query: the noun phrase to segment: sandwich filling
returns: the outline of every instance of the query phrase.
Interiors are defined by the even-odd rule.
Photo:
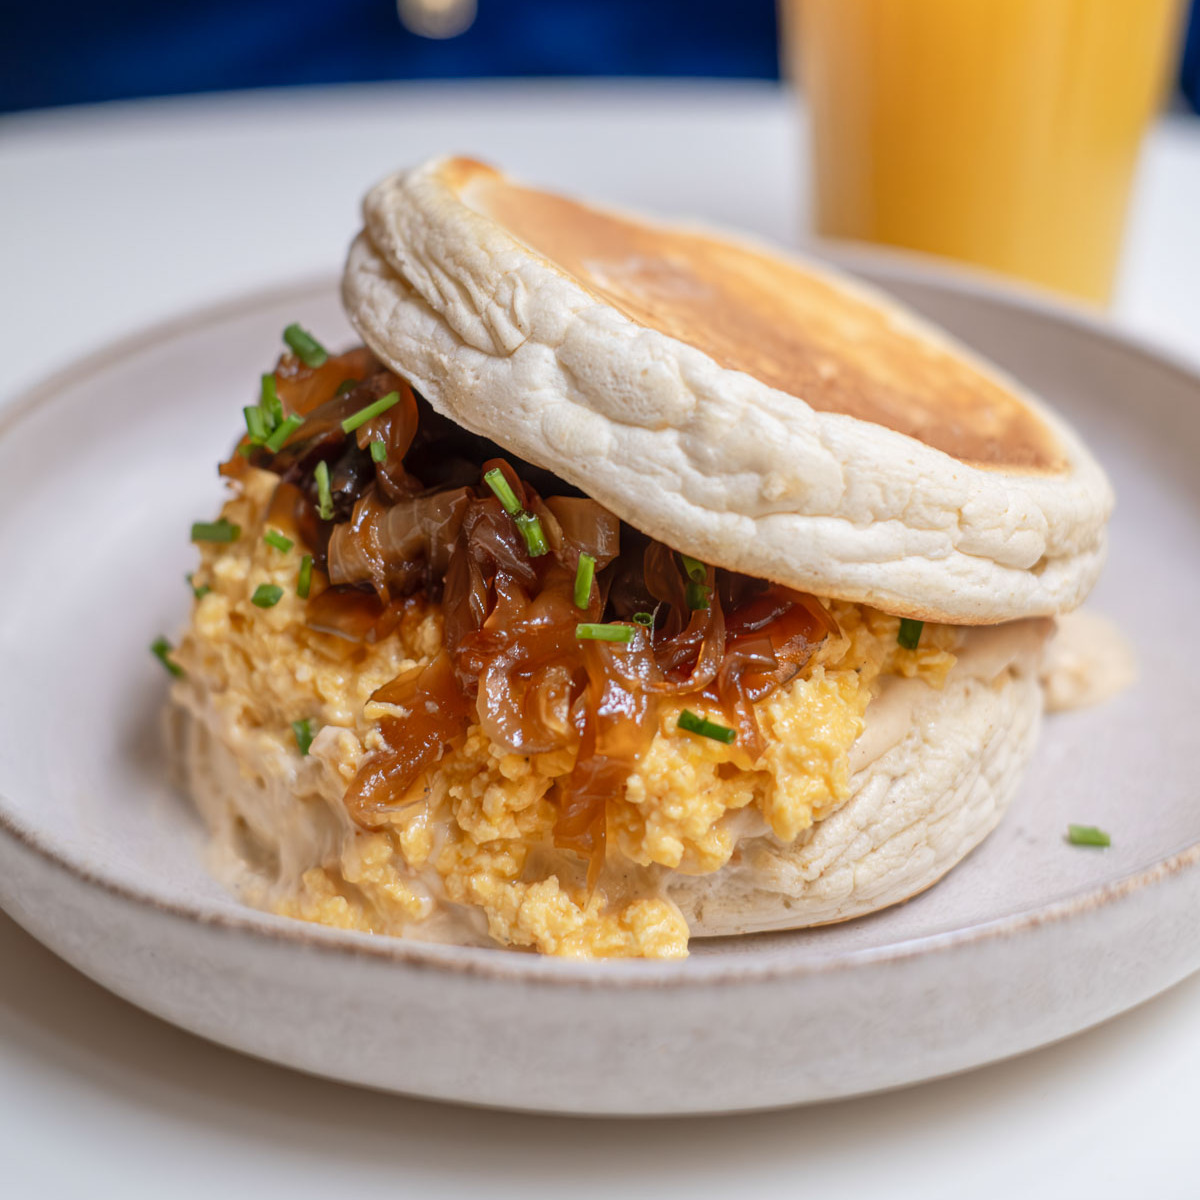
[[[264,380],[262,402],[246,411],[247,434],[221,470],[233,489],[218,521],[193,528],[201,552],[192,622],[173,659],[182,767],[216,838],[222,868],[251,902],[287,915],[358,930],[533,948],[550,954],[676,956],[687,952],[688,924],[660,887],[665,873],[709,874],[736,860],[739,840],[752,833],[792,844],[849,796],[849,755],[872,697],[886,676],[918,677],[939,687],[955,661],[960,634],[951,627],[906,622],[864,606],[825,600],[697,561],[640,533],[573,487],[437,414],[401,379],[361,349],[333,358],[302,340]]]

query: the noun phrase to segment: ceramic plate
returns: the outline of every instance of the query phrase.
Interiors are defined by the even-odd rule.
[[[69,369],[0,413],[0,730],[0,903],[18,922],[76,967],[131,1002],[212,1040],[310,1072],[406,1093],[522,1109],[591,1113],[690,1113],[773,1107],[902,1085],[1025,1051],[1096,1023],[1151,996],[1200,966],[1200,812],[1193,759],[1200,700],[1200,378],[1076,314],[889,260],[857,258],[856,267],[1005,366],[1074,420],[1110,470],[1119,495],[1110,562],[1092,604],[1122,625],[1140,655],[1140,683],[1104,707],[1051,718],[1018,800],[999,830],[939,885],[905,905],[847,924],[818,930],[695,943],[691,959],[676,963],[550,961],[510,952],[411,944],[311,926],[246,910],[204,873],[199,823],[168,785],[158,729],[166,679],[146,648],[157,632],[175,633],[187,615],[188,523],[214,511],[220,492],[213,465],[227,451],[256,375],[274,358],[283,325],[298,319],[335,344],[349,335],[330,280],[245,299],[162,326]],[[1064,842],[1067,822],[1097,824],[1112,832],[1111,850],[1080,849]]]

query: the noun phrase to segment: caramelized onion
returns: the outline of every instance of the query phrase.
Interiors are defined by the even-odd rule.
[[[578,705],[577,717],[583,733],[574,771],[557,786],[558,817],[553,831],[555,846],[577,852],[589,860],[589,885],[593,887],[604,858],[606,839],[606,810],[608,801],[620,795],[629,777],[652,740],[656,728],[657,702],[652,693],[624,685],[630,674],[652,674],[654,670],[647,632],[641,631],[627,649],[616,649],[609,643],[587,642],[585,652],[588,683]],[[623,661],[627,656],[635,662]]]
[[[310,514],[311,507],[301,489],[292,484],[281,481],[276,487],[267,511],[266,520],[271,527],[278,529],[289,536],[298,536],[304,539],[311,527]],[[315,512],[311,516],[315,518]]]
[[[705,694],[720,703],[737,734],[737,743],[753,760],[766,750],[753,705],[790,680],[803,668],[824,638],[836,628],[828,612],[813,599],[781,587],[771,586],[746,601],[732,614],[727,629],[727,648],[715,680],[705,690]]]
[[[328,587],[310,598],[306,605],[305,624],[316,631],[332,634],[351,642],[374,644],[393,632],[403,612],[402,604],[383,605],[374,593],[351,587]]]
[[[573,744],[576,735],[569,714],[579,665],[573,621],[569,627],[561,625],[522,630],[500,651],[486,656],[478,678],[476,708],[481,726],[491,741],[508,752],[526,754],[549,752]]]
[[[395,706],[404,712],[402,716],[387,716],[380,721],[380,730],[386,749],[370,758],[352,782],[344,797],[350,816],[369,827],[376,817],[401,805],[422,774],[440,758],[446,746],[466,731],[471,711],[461,693],[448,655],[442,652],[427,665],[390,682],[371,696],[373,701]]]
[[[573,605],[573,575],[557,565],[549,569],[537,597],[523,601],[520,589],[497,577],[497,605],[479,630],[467,636],[459,648],[459,671],[478,681],[476,707],[481,724],[492,740],[512,753],[540,753],[573,746],[578,739],[571,713],[573,702],[582,689],[585,645],[575,635],[577,623],[597,614],[598,605],[582,611]]]
[[[686,583],[675,554],[662,543],[652,541],[646,547],[643,558],[643,574],[645,587],[656,602],[666,605],[673,609],[676,633],[686,621],[685,617],[681,623],[680,614],[687,613],[686,596]]]
[[[586,498],[556,496],[545,499],[544,505],[554,520],[553,534],[547,522],[547,533],[551,548],[559,562],[574,569],[580,553],[589,553],[595,560],[597,570],[602,570],[616,558],[620,550],[620,521],[615,515],[594,501]]]
[[[387,452],[383,462],[374,463],[376,478],[380,488],[389,499],[396,501],[410,494],[424,490],[422,483],[406,471],[403,461],[411,446],[418,427],[418,411],[415,397],[411,389],[399,380],[399,403],[359,427],[356,433],[356,443],[359,449],[368,452],[371,442],[382,442]]]
[[[725,631],[724,618],[719,599],[714,592],[707,609],[692,612],[687,626],[659,649],[658,658],[666,678],[654,690],[677,695],[704,690],[716,676],[725,653]]]
[[[381,370],[380,366],[368,350],[360,347],[341,355],[331,356],[318,368],[307,367],[296,355],[286,354],[281,357],[275,370],[276,390],[287,414],[307,415],[334,395],[339,386],[349,380],[361,381]]]
[[[280,450],[272,455],[264,449],[257,450],[253,461],[293,481],[312,469],[318,459],[338,458],[348,452],[370,463],[369,456],[359,452],[356,440],[349,439],[342,427],[343,421],[392,391],[410,392],[407,385],[390,371],[377,371],[343,394],[334,394],[310,410],[297,410],[307,413],[305,421],[291,435]],[[285,412],[289,411],[285,401]]]
[[[499,456],[499,448],[442,417],[394,375],[362,351],[334,359],[314,372],[285,355],[275,376],[285,409],[307,417],[278,453],[256,448],[252,461],[281,475],[270,518],[299,534],[319,569],[305,615],[308,626],[361,644],[388,636],[418,593],[441,603],[444,648],[427,666],[406,672],[375,692],[372,701],[395,708],[378,723],[384,747],[367,759],[345,796],[350,815],[366,826],[409,799],[422,777],[476,720],[495,747],[516,754],[574,751],[574,770],[555,784],[555,845],[587,856],[592,884],[604,859],[607,804],[621,792],[654,736],[663,697],[704,697],[720,706],[737,733],[737,749],[753,762],[765,749],[753,706],[800,671],[836,625],[824,607],[810,596],[708,565],[702,609],[677,552],[626,526],[594,500],[579,496],[545,471]],[[482,478],[493,469],[501,470],[521,508],[539,518],[549,551],[533,559],[516,523]],[[578,623],[633,619],[640,618],[630,643],[579,640]],[[341,421],[394,389],[400,401],[347,437]],[[575,573],[582,553],[595,559],[595,582],[585,609],[574,606]],[[319,461],[328,463],[334,520],[319,520],[314,472]],[[375,440],[385,443],[385,461],[376,464],[368,449]],[[359,381],[341,396],[335,389],[346,378]]]
[[[391,504],[385,503],[373,487],[356,503],[351,519],[334,527],[327,548],[328,573],[332,584],[370,583],[384,604],[394,595],[405,595],[422,584],[431,590],[444,576],[471,498],[471,490],[464,488],[405,497]]]

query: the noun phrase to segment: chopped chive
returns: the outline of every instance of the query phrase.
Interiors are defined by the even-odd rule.
[[[282,598],[283,590],[280,586],[273,584],[260,584],[255,590],[250,601],[256,606],[264,609],[272,607]]]
[[[311,720],[307,718],[291,722],[291,727],[301,756],[307,756],[314,737]]]
[[[1107,847],[1111,845],[1111,839],[1108,833],[1096,827],[1074,824],[1069,824],[1067,838],[1068,842],[1073,845]]]
[[[293,547],[294,541],[275,529],[268,529],[264,535],[265,542],[281,552],[285,553]]]
[[[523,511],[515,492],[501,468],[494,468],[484,474],[484,481],[500,501],[506,513],[512,517],[525,541],[528,553],[532,557],[538,557],[549,552],[549,546],[539,518],[531,512]]]
[[[580,553],[574,585],[574,605],[580,609],[587,609],[590,600],[594,579],[596,562],[594,557],[586,553]]]
[[[298,574],[296,592],[301,599],[308,599],[311,587],[313,560],[311,554],[305,554],[302,558]]]
[[[316,466],[314,476],[318,492],[318,516],[324,520],[332,520],[334,516],[328,463],[322,459]]]
[[[681,552],[680,558],[689,580],[685,592],[685,601],[690,611],[708,610],[711,590],[707,585],[708,569],[701,561]]]
[[[503,471],[499,468],[494,468],[484,474],[484,481],[500,501],[506,513],[511,516],[517,516],[521,510],[521,506]]]
[[[655,620],[653,613],[641,611],[633,614],[633,621],[642,626],[648,628],[653,628]]]
[[[923,629],[924,621],[902,618],[900,622],[897,641],[902,648],[912,651],[918,648]]]
[[[522,511],[513,518],[514,522],[524,538],[530,557],[539,557],[549,552],[549,547],[540,520],[535,514]]]
[[[311,368],[321,367],[328,359],[328,353],[322,345],[296,322],[286,327],[283,333],[283,340],[304,364]]]
[[[370,453],[373,461],[381,464],[386,462],[388,456],[386,443],[381,440],[374,440],[370,442]]]
[[[267,438],[269,433],[267,419],[262,408],[255,406],[248,406],[243,409],[247,430],[252,444],[262,444]]]
[[[336,395],[342,396],[347,394],[359,385],[360,381],[355,379],[348,379],[342,381],[338,386],[336,390]]]
[[[191,525],[191,541],[197,542],[230,543],[237,540],[241,532],[240,527],[224,518],[214,522],[196,522]]]
[[[264,442],[265,448],[275,454],[281,449],[292,433],[304,423],[304,418],[296,413],[285,417]]]
[[[194,582],[194,577],[193,573],[188,573],[185,577],[191,589],[196,600],[202,599],[206,595],[212,590],[210,586],[206,584],[197,586]]]
[[[684,709],[680,714],[677,722],[678,728],[700,735],[725,744],[732,744],[736,739],[736,731],[697,715],[690,710]]]
[[[685,591],[685,601],[690,611],[700,611],[709,609],[711,589],[706,585],[692,579],[687,583]]]
[[[348,434],[353,432],[361,426],[375,417],[387,411],[400,401],[400,395],[398,391],[393,391],[366,406],[342,421],[341,425],[344,433]]]
[[[635,632],[632,626],[618,623],[607,624],[584,623],[576,624],[575,636],[577,640],[593,640],[617,643],[627,643],[632,642]]]
[[[173,650],[169,641],[161,635],[150,646],[151,652],[155,655],[170,674],[175,677],[182,677],[186,672],[170,656]]]
[[[261,392],[260,405],[270,429],[276,428],[283,419],[282,404],[277,394],[276,378],[273,372],[261,375]]]
[[[248,442],[244,442],[237,447],[237,453],[244,458],[249,459],[253,455],[255,448],[254,444]]]

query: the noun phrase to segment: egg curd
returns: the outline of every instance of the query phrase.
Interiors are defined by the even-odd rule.
[[[755,762],[736,747],[678,729],[679,705],[663,704],[653,742],[607,810],[607,860],[598,882],[589,890],[584,863],[552,846],[552,784],[573,769],[574,751],[525,756],[503,752],[475,725],[444,754],[412,799],[369,831],[350,821],[342,797],[366,757],[383,747],[378,722],[387,707],[370,703],[371,694],[402,671],[431,660],[442,644],[440,608],[414,597],[395,631],[375,644],[358,644],[307,628],[296,582],[304,548],[293,531],[266,523],[277,475],[249,468],[221,514],[241,530],[235,541],[202,544],[192,622],[174,657],[184,673],[172,687],[184,723],[183,755],[205,761],[191,773],[198,803],[214,831],[219,870],[252,904],[307,921],[375,933],[530,948],[551,955],[677,957],[687,954],[688,926],[656,884],[664,870],[700,875],[728,864],[749,824],[789,844],[839,807],[849,795],[849,750],[864,729],[864,713],[882,677],[902,674],[940,687],[954,662],[958,635],[952,627],[927,625],[916,651],[897,644],[898,619],[862,606],[832,601],[829,607],[840,628],[795,678],[755,706],[768,750]],[[281,589],[279,601],[262,608],[252,599],[263,584]],[[688,707],[719,722],[723,715],[689,696]],[[271,528],[285,536],[264,541]]]

